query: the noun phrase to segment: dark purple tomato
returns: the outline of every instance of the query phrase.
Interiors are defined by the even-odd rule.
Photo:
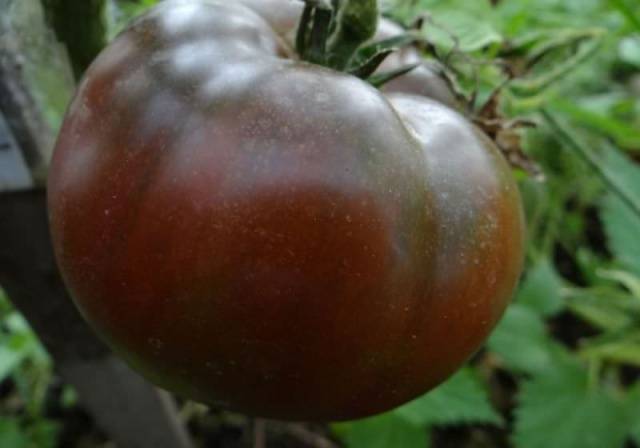
[[[518,191],[506,163],[489,139],[454,111],[425,97],[399,93],[383,94],[360,79],[289,58],[281,38],[269,23],[244,5],[224,1],[165,2],[135,22],[103,51],[87,72],[68,111],[56,147],[49,180],[50,221],[57,259],[69,290],[85,318],[116,352],[151,381],[184,397],[258,416],[294,420],[338,420],[362,417],[390,409],[420,395],[444,381],[478,349],[505,310],[520,273],[523,254],[523,222]]]

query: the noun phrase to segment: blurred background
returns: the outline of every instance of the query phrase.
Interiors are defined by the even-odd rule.
[[[468,115],[488,129],[496,121],[494,136],[514,166],[526,207],[528,239],[526,270],[514,301],[484,348],[457,374],[433,392],[391,412],[367,420],[329,425],[310,425],[256,420],[168,397],[149,387],[134,405],[119,402],[138,381],[107,358],[103,348],[83,330],[66,324],[50,304],[64,295],[52,278],[51,253],[34,245],[47,243],[46,225],[42,224],[42,193],[23,193],[44,184],[47,156],[77,79],[95,55],[130,19],[155,4],[156,0],[0,0],[0,139],[0,174],[0,235],[0,281],[6,292],[0,292],[0,448],[189,446],[183,427],[195,446],[212,447],[485,448],[601,448],[640,447],[640,85],[640,5],[637,0],[389,0],[380,4],[386,16],[408,27],[420,20],[420,30],[430,43],[424,54],[442,69]],[[32,176],[18,171],[14,148],[19,147]],[[119,381],[111,397],[100,395],[100,387]],[[34,289],[12,285],[16,276]],[[63,327],[63,344],[51,333]],[[173,435],[155,434],[167,424]],[[26,222],[34,214],[41,218],[37,225]],[[16,94],[16,82],[29,99]]]

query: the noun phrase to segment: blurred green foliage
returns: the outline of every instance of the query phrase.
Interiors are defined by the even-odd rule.
[[[21,315],[13,309],[4,293],[0,289],[0,382],[3,386],[0,402],[0,447],[23,448],[45,448],[57,446],[57,435],[60,429],[59,424],[50,420],[45,417],[45,403],[46,393],[52,379],[52,366],[48,356],[35,335]]]

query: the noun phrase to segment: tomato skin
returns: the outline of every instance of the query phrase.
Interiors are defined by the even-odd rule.
[[[244,7],[224,2],[167,2],[133,24],[102,53],[88,71],[67,114],[54,153],[48,189],[52,236],[61,271],[74,299],[84,316],[116,352],[153,382],[186,397],[259,416],[292,420],[345,420],[381,412],[417,396],[444,380],[479,347],[506,307],[520,271],[522,255],[522,217],[517,190],[500,155],[455,112],[421,97],[395,94],[388,98],[357,78],[283,58],[282,42],[264,20]]]
[[[237,2],[242,4],[253,10],[268,22],[273,29],[279,34],[289,40],[293,43],[293,35],[295,34],[298,22],[303,10],[304,3],[297,0],[237,0]]]

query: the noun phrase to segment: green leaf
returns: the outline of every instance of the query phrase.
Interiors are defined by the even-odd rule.
[[[10,309],[9,313],[4,318],[2,322],[7,331],[5,332],[0,332],[0,382],[5,379],[17,369],[25,359],[29,358],[35,362],[44,361],[47,365],[49,362],[48,356],[23,316],[19,313]]]
[[[413,33],[408,32],[403,34],[362,46],[356,53],[351,60],[347,69],[351,74],[360,78],[365,79],[375,72],[385,59],[389,55],[398,50],[414,43],[418,40],[417,36]]]
[[[529,270],[528,274],[517,295],[517,303],[524,305],[541,314],[547,316],[553,315],[561,311],[564,305],[560,293],[562,286],[562,281],[549,259],[545,258],[539,262]]]
[[[598,272],[599,277],[605,279],[611,280],[616,282],[622,285],[629,290],[630,294],[636,298],[640,299],[640,277],[628,272],[619,270],[614,270],[600,269]]]
[[[630,390],[627,396],[627,417],[630,422],[631,429],[630,434],[636,445],[640,445],[640,418],[637,417],[640,416],[640,382],[637,382]]]
[[[547,110],[542,109],[541,113],[547,124],[567,148],[571,149],[587,164],[592,168],[612,193],[630,209],[640,220],[640,198],[638,194],[639,173],[640,169],[636,167],[621,153],[602,142],[599,152],[586,146],[584,142],[573,131],[568,129],[555,115]]]
[[[348,64],[358,47],[373,37],[377,28],[379,11],[376,0],[343,0],[338,3],[338,8],[335,19],[336,27],[329,40],[328,46],[329,50],[328,60],[331,67],[336,68],[340,70],[345,68]]]
[[[0,381],[5,380],[20,364],[25,357],[25,353],[15,349],[2,346],[0,349]]]
[[[385,84],[401,76],[402,76],[418,67],[421,64],[410,64],[412,65],[403,66],[393,70],[387,71],[369,76],[367,80],[373,87],[379,88]]]
[[[395,410],[396,414],[416,425],[449,425],[465,423],[488,423],[498,425],[502,423],[502,418],[492,407],[485,389],[471,368],[467,368],[461,370],[445,383],[433,391]]]
[[[61,428],[59,424],[50,420],[41,419],[36,421],[30,426],[28,427],[26,431],[31,442],[31,445],[38,448],[56,448],[58,445],[58,439]]]
[[[619,341],[592,348],[587,348],[581,351],[581,354],[588,357],[594,357],[612,362],[640,367],[640,342],[632,343],[623,341]]]
[[[0,381],[2,381],[14,371],[21,363],[26,358],[34,354],[38,347],[38,343],[33,334],[29,332],[16,332],[9,337],[0,348]]]
[[[615,149],[608,145],[603,145],[601,157],[601,162],[608,171],[612,173],[616,178],[618,187],[622,190],[630,197],[635,200],[635,204],[640,204],[640,168],[624,153]]]
[[[51,374],[51,361],[47,353],[26,320],[19,312],[15,311],[5,294],[0,289],[0,383],[11,375],[18,392],[25,405],[25,415],[39,415],[34,409],[40,409],[44,398],[44,391]],[[0,443],[0,447],[5,446]]]
[[[574,71],[597,53],[601,46],[602,38],[594,38],[584,42],[576,49],[574,53],[558,62],[552,64],[548,64],[548,69],[534,75],[512,81],[510,85],[510,91],[516,95],[521,97],[534,96],[541,94],[553,84],[558,82]]]
[[[624,39],[620,42],[619,50],[620,58],[625,62],[640,68],[640,36],[631,36]]]
[[[0,447],[15,448],[29,448],[29,440],[22,432],[19,424],[16,419],[6,418],[0,418]]]
[[[629,206],[616,195],[611,193],[605,198],[602,209],[602,217],[608,238],[610,248],[622,264],[637,275],[640,275],[640,239],[637,232],[640,227],[640,219]],[[637,203],[640,203],[640,169],[627,157],[623,153],[607,148],[602,159],[605,168],[615,174],[619,187],[623,191]]]
[[[605,199],[601,211],[601,215],[608,238],[609,247],[616,256],[617,260],[625,267],[637,275],[640,275],[640,239],[638,235],[638,229],[640,229],[640,219],[627,204],[614,194],[610,193]]]
[[[588,291],[575,291],[568,299],[569,309],[574,313],[591,324],[604,330],[611,331],[619,329],[632,324],[632,319],[629,308],[630,300],[622,300],[612,295],[606,295],[600,296]]]
[[[631,125],[604,114],[593,111],[569,101],[559,99],[552,102],[554,108],[566,114],[577,122],[598,132],[603,133],[613,138],[616,143],[621,146],[627,148],[634,148],[640,146],[640,131]]]
[[[568,363],[559,363],[555,369],[547,374],[537,376],[523,384],[519,398],[520,404],[515,413],[516,419],[514,441],[517,448],[618,448],[623,446],[628,427],[624,403],[611,397],[602,390],[588,388],[588,374],[580,365]]]
[[[626,19],[631,26],[635,27],[636,30],[640,32],[640,13],[631,6],[630,7],[629,3],[636,4],[634,0],[611,0],[611,2],[621,13]]]
[[[21,424],[17,418],[0,418],[0,447],[5,448],[55,448],[58,444],[58,438],[60,427],[58,423],[44,419],[39,419],[30,424]]]
[[[554,344],[548,334],[544,323],[540,315],[531,308],[517,303],[510,306],[507,310],[504,317],[491,336],[488,342],[489,349],[499,355],[506,365],[513,370],[526,373],[538,373],[553,370],[555,364],[554,360],[561,351],[561,347]]]
[[[332,429],[344,442],[347,448],[389,448],[393,447],[412,448],[427,448],[429,444],[428,431],[424,428],[413,425],[394,413],[388,413],[358,421],[333,425]]]
[[[31,329],[26,319],[22,315],[15,311],[14,311],[5,318],[5,324],[10,331],[10,332],[14,333],[31,334]]]
[[[158,0],[138,0],[136,1],[109,1],[107,4],[106,19],[108,27],[108,36],[109,40],[113,39],[124,27],[128,25],[130,21],[158,3]]]
[[[478,20],[478,17],[468,10],[454,10],[450,8],[433,12],[434,19],[434,23],[426,23],[424,29],[424,34],[430,41],[443,48],[452,48],[455,43],[451,36],[454,35],[458,42],[458,49],[465,52],[473,52],[490,46],[494,44],[499,44],[503,42],[503,36],[494,28],[489,20]]]
[[[589,340],[580,351],[580,355],[587,358],[593,358],[601,361],[604,360],[611,362],[632,365],[640,368],[640,330],[635,326],[631,326],[617,331],[610,332]]]

